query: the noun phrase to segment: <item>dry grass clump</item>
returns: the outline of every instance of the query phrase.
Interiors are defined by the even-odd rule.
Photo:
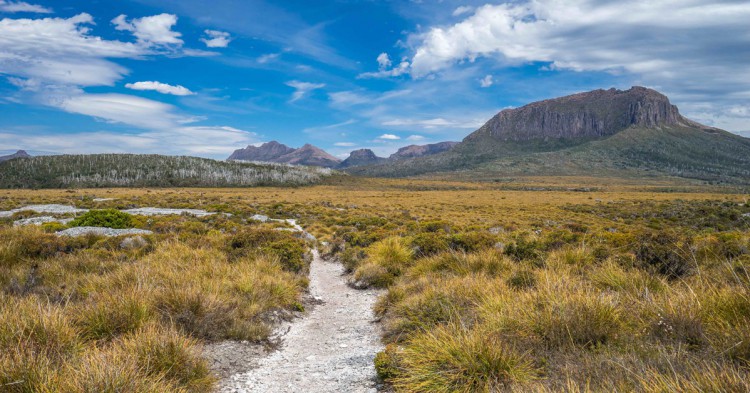
[[[398,391],[411,392],[434,391],[558,391],[574,388],[583,391],[743,391],[747,387],[750,332],[750,287],[742,280],[725,280],[727,265],[698,266],[689,276],[677,280],[672,270],[661,271],[626,258],[612,258],[599,262],[589,246],[576,245],[550,252],[542,265],[530,260],[513,261],[495,251],[464,255],[449,252],[418,260],[398,278],[375,308],[384,317],[385,341],[398,343],[380,356],[381,372]],[[500,352],[491,359],[506,359],[499,354],[505,354],[522,366],[520,376],[512,377],[512,367],[488,360],[488,347]],[[479,365],[495,364],[491,369]]]
[[[19,392],[206,392],[213,388],[215,380],[201,354],[200,343],[207,340],[235,339],[261,341],[268,337],[271,321],[266,318],[271,311],[300,309],[299,298],[308,281],[301,273],[307,269],[302,242],[289,233],[273,231],[273,239],[255,249],[241,251],[227,246],[235,236],[212,229],[209,220],[189,225],[186,216],[157,220],[165,224],[171,220],[186,230],[179,233],[150,236],[135,247],[121,246],[123,238],[63,238],[36,228],[0,228],[0,268],[0,391]]]
[[[354,273],[354,279],[363,284],[383,288],[388,286],[408,268],[413,258],[413,252],[400,237],[389,237],[370,246],[367,251],[368,259],[362,264],[357,269]]]

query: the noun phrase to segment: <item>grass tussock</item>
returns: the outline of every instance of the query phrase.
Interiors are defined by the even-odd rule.
[[[300,295],[307,284],[305,251],[302,242],[290,233],[271,230],[273,239],[252,250],[230,246],[237,235],[216,230],[211,226],[227,227],[225,219],[199,221],[186,217],[156,218],[147,225],[159,225],[165,233],[127,244],[122,238],[64,238],[35,227],[0,227],[0,310],[0,392],[204,392],[212,390],[216,380],[201,354],[201,344],[207,341],[229,339],[263,341],[269,336],[272,321],[267,318],[271,311],[299,310]],[[110,221],[112,227],[121,216],[104,211],[81,219]],[[263,229],[249,228],[245,231],[269,232]]]

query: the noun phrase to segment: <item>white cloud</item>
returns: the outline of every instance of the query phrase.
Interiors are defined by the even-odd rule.
[[[78,94],[62,99],[53,105],[68,112],[87,115],[109,122],[126,124],[147,129],[166,129],[173,128],[181,124],[192,122],[194,119],[174,114],[175,108],[170,105],[156,101],[129,95],[119,94]]]
[[[380,136],[379,135],[378,139],[387,140],[398,140],[402,139],[398,136],[393,134],[384,134]]]
[[[181,33],[173,31],[172,27],[177,24],[178,19],[176,15],[163,13],[162,14],[133,19],[129,22],[126,15],[122,14],[118,16],[111,21],[115,26],[116,30],[127,31],[132,32],[140,44],[148,46],[157,45],[168,45],[181,46],[184,42],[180,39]]]
[[[295,89],[290,102],[295,102],[301,99],[311,92],[318,89],[325,87],[325,84],[319,83],[315,83],[303,82],[295,80],[286,83],[286,85],[291,87]]]
[[[342,147],[351,147],[356,146],[356,144],[351,142],[338,142],[333,144],[335,145],[333,146]]]
[[[209,30],[204,31],[208,38],[201,38],[201,40],[207,47],[212,48],[223,48],[227,47],[232,40],[229,33],[215,30]]]
[[[459,128],[474,129],[480,127],[486,119],[475,121],[461,121],[449,120],[442,118],[434,118],[432,119],[395,119],[382,122],[381,125],[398,127],[405,126],[418,126],[426,129],[439,128]]]
[[[379,67],[380,71],[388,68],[392,66],[392,62],[388,54],[384,52],[379,55],[378,54],[377,60]]]
[[[194,93],[188,89],[180,85],[175,86],[155,81],[141,81],[139,82],[126,84],[125,87],[130,89],[144,91],[150,90],[152,91],[156,91],[163,94],[169,94],[173,95],[182,96],[192,95],[196,93]]]
[[[26,2],[18,1],[8,1],[0,0],[0,12],[14,13],[19,12],[35,13],[39,13],[48,14],[53,12],[52,9],[39,5],[31,4]]]
[[[410,136],[406,138],[406,140],[411,141],[422,141],[426,139],[424,136],[418,135],[410,135]]]
[[[459,16],[472,12],[476,8],[469,6],[459,6],[453,11],[452,15],[455,16]]]
[[[281,54],[279,53],[272,53],[268,54],[262,55],[258,57],[257,62],[260,64],[266,64],[275,60],[279,58]]]
[[[380,69],[376,72],[370,72],[362,73],[357,77],[358,79],[379,78],[397,77],[409,73],[410,67],[410,63],[405,60],[401,61],[397,66],[389,69],[392,64],[392,62],[386,53],[382,53],[376,58]]]
[[[485,77],[480,80],[480,85],[482,88],[486,88],[491,86],[494,84],[493,77],[492,75],[486,75]]]
[[[135,152],[156,154],[179,155],[184,154],[221,159],[225,159],[238,146],[244,146],[257,143],[258,139],[255,133],[230,127],[214,126],[196,126],[192,127],[178,127],[165,130],[124,133],[106,131],[74,133],[18,132],[0,132],[0,145],[9,146],[20,146],[32,150],[72,154],[101,153],[131,153]]]
[[[17,19],[0,19],[0,73],[33,80],[37,85],[50,84],[59,85],[92,86],[111,85],[127,73],[126,69],[111,62],[106,58],[135,58],[147,54],[147,50],[132,43],[105,40],[89,34],[90,30],[87,25],[93,24],[93,19],[90,14],[82,13],[69,18]]]

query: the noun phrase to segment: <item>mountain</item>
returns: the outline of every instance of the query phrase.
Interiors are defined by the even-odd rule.
[[[10,160],[0,164],[0,188],[57,188],[80,187],[229,187],[252,186],[295,186],[315,184],[337,173],[324,168],[290,166],[270,163],[266,164],[219,161],[201,158],[152,155],[112,154],[98,154],[96,155],[70,155],[42,156],[19,160]]]
[[[243,149],[235,150],[228,160],[256,161],[263,162],[272,162],[282,156],[293,152],[295,149],[279,143],[275,141],[271,141],[263,144],[258,147],[250,145]]]
[[[341,169],[360,166],[367,165],[371,165],[381,163],[387,160],[386,158],[379,157],[375,155],[373,151],[369,149],[359,149],[351,152],[349,157],[340,163],[337,168]]]
[[[438,154],[349,169],[349,173],[373,176],[407,176],[443,172],[465,177],[491,179],[505,176],[566,175],[589,176],[673,176],[710,181],[721,181],[746,184],[750,183],[750,139],[715,128],[702,125],[683,117],[666,96],[654,90],[641,87],[634,87],[627,90],[598,90],[532,103],[519,108],[503,110],[449,151]]]
[[[449,150],[456,146],[459,142],[439,142],[439,143],[423,145],[411,145],[400,148],[397,152],[391,155],[388,159],[396,160],[420,157],[444,152]]]
[[[305,144],[304,146],[280,157],[273,162],[285,163],[299,165],[316,166],[332,168],[337,166],[341,160],[333,156],[321,149],[310,144]]]
[[[0,162],[2,162],[13,159],[18,158],[27,158],[31,157],[26,151],[22,150],[18,150],[16,153],[9,155],[4,156],[0,156]]]
[[[310,144],[305,145],[299,149],[291,148],[275,141],[262,144],[259,148],[251,145],[243,149],[235,150],[228,160],[282,163],[290,164],[312,166],[318,166],[331,168],[337,166],[341,160]]]

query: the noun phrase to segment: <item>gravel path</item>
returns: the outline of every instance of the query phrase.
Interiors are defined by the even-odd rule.
[[[343,268],[340,264],[323,261],[316,252],[310,271],[310,294],[323,303],[316,306],[305,316],[284,329],[290,330],[285,334],[280,348],[261,359],[248,360],[249,371],[232,375],[220,383],[220,392],[322,392],[346,392],[350,393],[367,392],[377,392],[373,362],[375,354],[382,349],[379,339],[378,325],[373,322],[372,306],[380,292],[371,290],[356,290],[347,286],[343,274]]]

